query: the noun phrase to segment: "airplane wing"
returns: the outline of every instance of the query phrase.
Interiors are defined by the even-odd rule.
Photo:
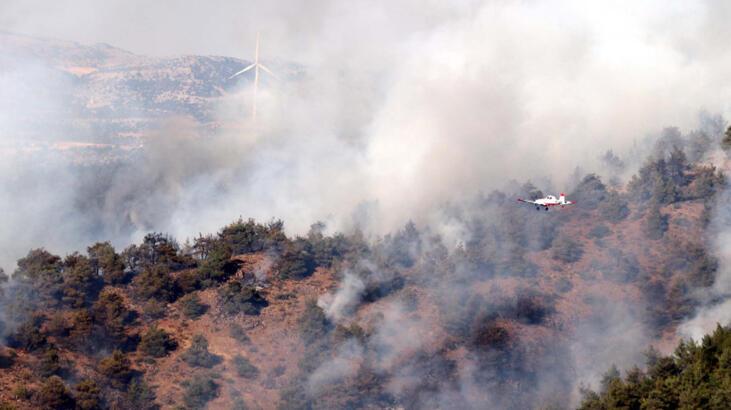
[[[525,203],[535,204],[539,204],[537,202],[529,200],[526,200],[519,198],[518,197],[517,201]]]

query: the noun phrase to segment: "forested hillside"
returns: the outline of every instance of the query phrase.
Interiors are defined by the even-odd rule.
[[[725,176],[707,160],[722,136],[699,132],[682,135],[671,129],[627,184],[595,174],[581,175],[569,196],[578,205],[548,213],[523,206],[514,199],[544,195],[529,182],[512,191],[496,191],[445,207],[443,221],[461,228],[461,241],[451,242],[439,226],[409,224],[385,237],[367,237],[359,231],[329,235],[324,224],[315,223],[305,237],[287,237],[282,221],[260,222],[240,218],[219,231],[180,242],[162,233],[149,233],[142,242],[119,250],[104,241],[63,257],[43,248],[30,250],[10,275],[2,274],[2,328],[4,344],[0,349],[1,408],[95,409],[208,408],[256,409],[359,408],[565,408],[579,402],[579,386],[589,385],[613,363],[627,367],[651,344],[676,344],[674,328],[694,313],[700,301],[694,296],[713,285],[719,264],[708,243],[716,197],[726,186]],[[614,370],[607,375],[596,393],[585,392],[582,408],[656,408],[655,404],[723,403],[727,396],[728,330],[721,328],[699,345],[683,341],[672,358],[652,352],[646,371],[632,370],[623,378]],[[604,158],[619,172],[626,165],[610,152]]]
[[[587,390],[580,408],[584,410],[615,409],[666,409],[689,408],[726,409],[731,405],[731,329],[719,325],[713,333],[705,336],[701,341],[681,341],[672,355],[662,355],[652,348],[647,351],[646,371],[636,367],[630,369],[622,376],[617,368],[613,367],[605,374],[598,392]]]

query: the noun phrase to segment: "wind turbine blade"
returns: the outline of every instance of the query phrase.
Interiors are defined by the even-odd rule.
[[[272,71],[262,64],[259,64],[259,68],[260,68],[276,79],[279,80],[280,80],[280,78],[272,72]]]
[[[256,65],[256,63],[252,63],[252,64],[241,70],[230,77],[228,78],[231,79],[255,67]]]

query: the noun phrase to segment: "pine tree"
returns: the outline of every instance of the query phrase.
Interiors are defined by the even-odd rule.
[[[102,277],[105,283],[110,284],[119,284],[124,282],[125,276],[125,266],[122,257],[116,253],[112,245],[108,242],[99,243],[87,248],[87,250],[92,267],[97,275]]]
[[[644,225],[644,231],[647,237],[654,240],[661,239],[668,228],[668,217],[662,214],[660,211],[659,205],[655,203],[648,209]]]
[[[99,371],[108,378],[109,378],[114,386],[119,388],[125,386],[129,381],[132,375],[132,371],[130,367],[131,363],[124,353],[119,350],[114,350],[111,355],[101,360],[99,364]]]

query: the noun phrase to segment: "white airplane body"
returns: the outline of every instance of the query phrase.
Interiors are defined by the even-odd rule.
[[[566,200],[565,194],[561,193],[558,199],[555,196],[551,195],[546,196],[546,197],[534,200],[526,200],[518,198],[519,203],[520,202],[532,204],[536,206],[536,210],[543,208],[548,211],[550,207],[558,206],[562,207],[575,204],[575,202]]]

